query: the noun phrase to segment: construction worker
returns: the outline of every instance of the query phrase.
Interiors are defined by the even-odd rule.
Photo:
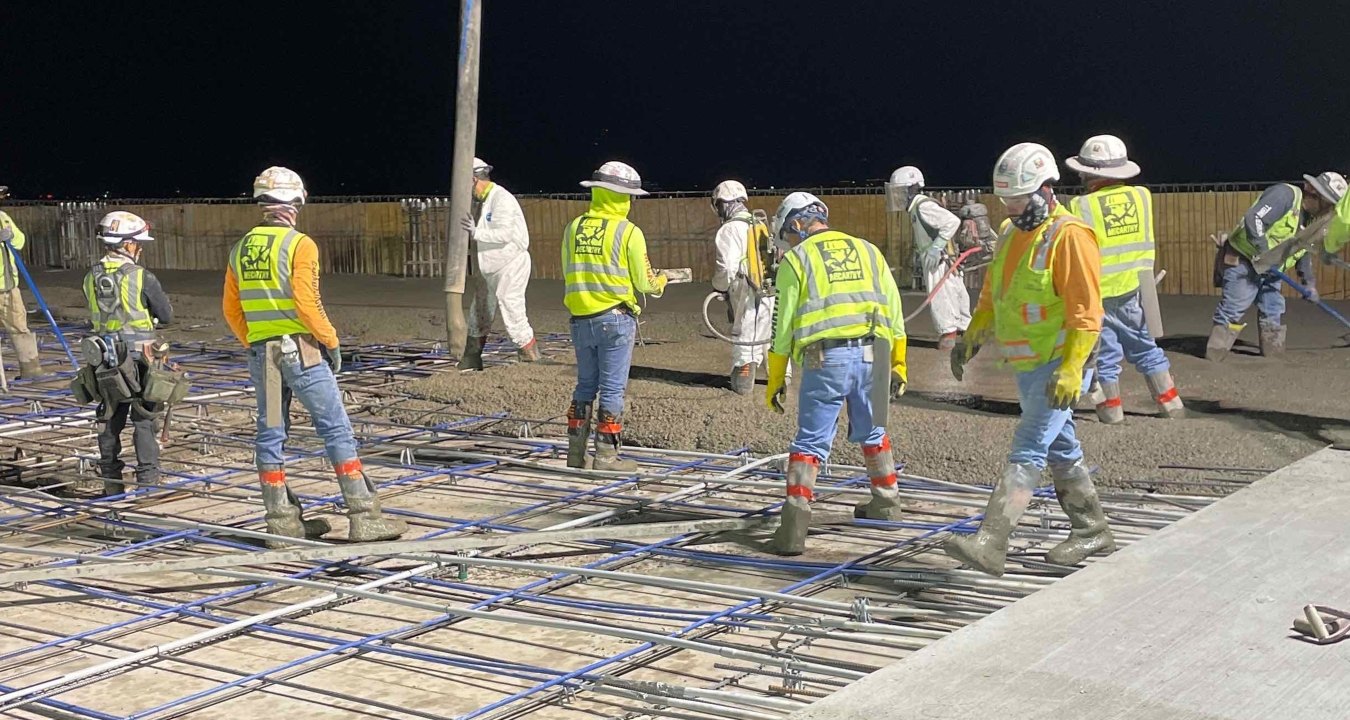
[[[960,335],[966,331],[971,319],[969,294],[964,281],[964,273],[959,268],[948,276],[949,270],[959,254],[953,240],[961,224],[960,219],[937,201],[923,194],[924,176],[915,166],[903,166],[893,171],[887,184],[887,193],[901,196],[913,228],[913,244],[923,270],[926,288],[931,297],[929,308],[934,326],[939,334],[939,351],[951,351]]]
[[[1060,178],[1054,157],[1043,145],[1022,142],[1005,151],[996,164],[993,175],[994,192],[1004,203],[1012,220],[1000,236],[994,260],[967,333],[952,354],[952,369],[959,381],[964,366],[983,344],[996,343],[1004,363],[1015,369],[1021,412],[1007,465],[990,498],[979,530],[974,536],[954,536],[943,545],[947,553],[963,563],[991,575],[1002,575],[1010,534],[1024,512],[1048,463],[1059,502],[1073,525],[1068,539],[1046,552],[1048,562],[1073,566],[1092,553],[1113,550],[1114,542],[1075,433],[1072,407],[1085,388],[1084,366],[1099,336],[1103,314],[1100,285],[1100,254],[1092,228],[1058,204],[1051,186]]]
[[[1214,324],[1206,347],[1206,358],[1217,362],[1225,359],[1243,328],[1242,317],[1255,301],[1257,306],[1260,349],[1264,356],[1276,356],[1284,353],[1287,328],[1281,323],[1286,303],[1280,291],[1281,280],[1273,273],[1258,273],[1252,263],[1253,258],[1292,239],[1300,228],[1333,209],[1345,193],[1347,182],[1339,173],[1328,171],[1316,176],[1305,175],[1303,189],[1292,184],[1280,183],[1267,188],[1245,214],[1242,220],[1231,233],[1220,233],[1210,237],[1219,248],[1215,268],[1215,285],[1222,288],[1222,295],[1213,317]],[[1311,256],[1300,250],[1275,269],[1285,273],[1294,268],[1313,299],[1317,299],[1316,283]]]
[[[258,405],[255,457],[261,483],[267,529],[273,535],[296,538],[316,538],[330,530],[327,520],[303,518],[299,501],[286,482],[283,446],[288,435],[290,403],[294,395],[306,407],[334,468],[350,522],[348,539],[354,542],[389,540],[401,536],[408,528],[403,521],[383,516],[374,485],[365,475],[335,376],[343,366],[339,339],[323,307],[319,293],[318,247],[310,237],[295,229],[298,214],[308,195],[299,175],[285,167],[269,167],[254,180],[253,197],[262,206],[263,222],[245,235],[231,251],[225,277],[223,314],[247,353]]]
[[[901,395],[907,382],[904,318],[896,282],[882,252],[868,241],[828,228],[828,206],[811,194],[796,191],[785,198],[774,217],[773,235],[792,246],[780,266],[776,280],[778,299],[772,346],[768,356],[767,406],[781,413],[789,358],[801,369],[798,399],[798,430],[790,446],[781,523],[768,548],[781,556],[803,553],[809,526],[815,481],[821,464],[829,458],[842,405],[847,404],[850,442],[861,443],[871,486],[871,498],[855,507],[855,517],[894,522],[900,515],[894,459],[885,426],[874,419],[873,397],[874,369],[880,369],[888,396]],[[877,347],[886,348],[877,358]]]
[[[516,345],[519,359],[523,362],[535,362],[540,358],[532,327],[526,313],[526,290],[531,272],[528,228],[519,203],[510,192],[490,180],[492,166],[475,157],[473,161],[473,213],[463,219],[463,224],[476,248],[476,269],[482,281],[474,284],[468,315],[468,339],[460,368],[482,370],[482,353],[488,333],[500,308],[508,338]]]
[[[27,322],[27,312],[20,289],[16,253],[25,247],[27,237],[7,213],[0,211],[0,324],[9,336],[14,347],[19,366],[18,379],[37,379],[46,375],[41,366],[36,336],[29,328]],[[8,188],[0,185],[0,200],[8,196]]]
[[[764,359],[772,328],[774,297],[766,292],[766,280],[758,241],[764,237],[755,232],[764,226],[756,220],[747,207],[748,194],[743,184],[733,179],[717,184],[712,194],[712,208],[722,222],[715,236],[716,259],[712,283],[714,289],[725,294],[733,318],[731,334],[733,340],[730,388],[739,395],[751,394],[755,381],[755,369]]]
[[[100,454],[99,469],[105,497],[124,493],[121,435],[130,418],[133,426],[133,442],[137,461],[135,476],[138,487],[157,485],[160,475],[160,450],[157,423],[163,414],[158,404],[144,401],[141,379],[157,344],[156,326],[172,322],[172,305],[156,276],[139,264],[144,244],[153,241],[149,223],[131,212],[117,211],[106,214],[98,224],[98,237],[106,253],[91,267],[82,284],[94,334],[104,340],[97,353],[86,353],[86,361],[94,360],[104,378],[125,369],[132,382],[125,382],[126,394],[110,388],[106,393],[96,380],[89,393],[101,402],[100,418],[105,422],[97,437]]]
[[[605,162],[582,186],[591,189],[590,209],[569,223],[563,237],[561,253],[565,277],[565,305],[571,315],[570,330],[577,361],[577,381],[567,414],[569,442],[568,467],[585,468],[586,448],[594,415],[596,428],[594,469],[635,473],[637,462],[619,458],[625,393],[640,309],[636,293],[660,297],[668,282],[665,274],[652,270],[643,231],[627,219],[633,197],[645,195],[638,172],[624,162]]]
[[[1122,360],[1128,360],[1145,378],[1164,418],[1184,417],[1184,404],[1171,377],[1169,360],[1150,335],[1140,299],[1141,282],[1153,282],[1155,248],[1151,192],[1144,187],[1124,183],[1140,174],[1140,167],[1128,158],[1125,142],[1110,134],[1089,137],[1077,155],[1066,159],[1066,165],[1079,174],[1089,194],[1070,201],[1070,212],[1094,228],[1101,257],[1101,293],[1105,313],[1098,348],[1096,370],[1090,395],[1100,421],[1109,425],[1124,422],[1119,382]]]

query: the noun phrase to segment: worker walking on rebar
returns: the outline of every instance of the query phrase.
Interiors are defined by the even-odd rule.
[[[887,408],[874,406],[874,387],[888,400],[903,393],[907,381],[905,328],[900,295],[883,253],[868,241],[828,228],[828,206],[811,194],[795,191],[778,207],[771,232],[792,247],[780,265],[776,281],[778,296],[772,345],[768,357],[767,406],[782,413],[788,359],[801,368],[798,396],[798,430],[790,446],[781,523],[768,548],[781,556],[803,553],[810,524],[814,485],[821,465],[829,459],[842,406],[847,405],[850,441],[861,444],[871,487],[871,498],[855,507],[855,517],[892,522],[900,517],[895,465],[884,421]]]
[[[1090,397],[1100,421],[1111,425],[1125,421],[1119,383],[1122,361],[1128,360],[1145,378],[1150,391],[1166,419],[1184,417],[1184,406],[1170,374],[1170,362],[1150,334],[1140,296],[1142,282],[1154,283],[1155,246],[1151,192],[1145,187],[1125,184],[1140,173],[1140,167],[1128,158],[1125,142],[1114,136],[1102,135],[1088,138],[1077,155],[1066,159],[1066,165],[1081,176],[1088,193],[1070,201],[1070,211],[1094,229],[1101,257],[1101,291],[1104,315]]]
[[[589,210],[570,222],[565,230],[561,250],[565,279],[565,305],[571,314],[570,329],[577,362],[577,381],[567,414],[569,443],[567,466],[577,468],[585,467],[586,449],[594,416],[596,427],[594,469],[635,473],[637,463],[619,457],[626,387],[641,308],[637,299],[637,292],[659,297],[667,285],[667,276],[651,269],[644,232],[627,219],[633,197],[645,195],[638,172],[625,163],[614,161],[604,163],[589,180],[579,183],[592,191]]]
[[[732,364],[729,387],[740,396],[750,394],[755,384],[755,368],[764,361],[772,330],[774,298],[768,291],[760,245],[768,236],[767,228],[753,216],[747,206],[748,193],[743,184],[734,180],[727,180],[717,185],[712,194],[712,208],[722,222],[714,239],[716,255],[712,284],[715,290],[723,293],[731,311]]]
[[[20,289],[15,253],[22,250],[26,243],[26,236],[6,212],[0,211],[0,324],[9,336],[17,357],[19,368],[18,379],[37,379],[47,375],[41,367],[37,338],[27,324],[27,312]],[[0,187],[0,200],[7,196],[7,188]]]
[[[1019,143],[1003,153],[993,172],[994,193],[1003,201],[1011,218],[1000,238],[994,260],[967,333],[952,354],[952,369],[959,381],[965,365],[984,344],[997,343],[1003,362],[1016,370],[1021,413],[1007,465],[990,498],[977,534],[951,537],[944,545],[945,552],[963,563],[991,575],[1002,575],[1010,536],[1027,507],[1048,464],[1058,499],[1072,526],[1068,539],[1046,552],[1048,562],[1073,566],[1091,554],[1114,549],[1114,541],[1076,436],[1072,408],[1087,384],[1083,369],[1101,330],[1100,254],[1092,229],[1058,204],[1051,185],[1060,178],[1052,153],[1037,143]]]
[[[1245,325],[1240,322],[1254,301],[1257,306],[1260,349],[1263,356],[1276,356],[1284,353],[1287,329],[1281,321],[1286,308],[1279,277],[1273,273],[1257,273],[1251,259],[1293,239],[1300,228],[1333,209],[1345,193],[1347,182],[1339,173],[1328,171],[1316,176],[1305,175],[1303,189],[1287,183],[1273,185],[1264,191],[1232,232],[1211,236],[1217,247],[1214,277],[1215,286],[1223,289],[1213,317],[1213,325],[1206,349],[1206,358],[1217,362],[1225,359]],[[1312,257],[1300,250],[1274,269],[1285,273],[1294,268],[1314,301],[1318,298]]]
[[[82,343],[87,369],[77,376],[77,382],[84,383],[83,394],[77,390],[77,400],[98,400],[102,428],[96,437],[100,453],[99,470],[105,497],[125,493],[121,434],[131,419],[136,460],[135,481],[141,487],[157,485],[160,477],[160,448],[157,424],[164,414],[162,404],[147,401],[147,368],[168,350],[157,339],[156,326],[172,322],[172,305],[156,276],[139,264],[144,244],[154,241],[148,222],[131,212],[116,211],[107,214],[98,224],[98,238],[106,252],[84,277],[83,287],[94,335]]]
[[[283,447],[289,431],[289,408],[294,395],[310,414],[335,471],[350,523],[348,539],[355,542],[387,540],[401,536],[408,529],[404,521],[383,516],[374,485],[365,474],[336,378],[343,364],[339,338],[325,311],[319,293],[319,254],[314,240],[294,228],[307,194],[300,176],[285,167],[269,167],[254,180],[253,196],[263,209],[263,222],[245,235],[231,251],[225,277],[223,309],[226,320],[246,351],[258,406],[255,458],[261,483],[268,532],[278,536],[315,538],[329,531],[329,524],[323,519],[304,520],[297,496],[287,487]]]
[[[923,269],[926,290],[931,296],[929,308],[934,326],[939,335],[939,351],[950,351],[959,336],[965,332],[971,320],[970,299],[961,268],[948,273],[959,254],[954,239],[961,225],[961,220],[937,201],[923,193],[925,182],[923,174],[915,166],[903,166],[894,171],[886,185],[887,200],[892,206],[903,207],[912,224],[914,249]]]
[[[482,353],[489,332],[500,309],[508,339],[515,345],[521,362],[535,362],[540,358],[533,330],[526,314],[526,291],[530,277],[532,262],[529,250],[529,234],[524,215],[516,198],[504,188],[489,180],[493,167],[477,157],[473,159],[473,212],[461,220],[476,251],[474,268],[482,281],[475,283],[468,310],[468,338],[460,368],[482,370]]]

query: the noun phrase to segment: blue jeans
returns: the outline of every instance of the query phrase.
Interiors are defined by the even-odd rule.
[[[1238,324],[1255,299],[1258,309],[1258,318],[1260,326],[1279,327],[1286,308],[1285,300],[1280,293],[1280,280],[1272,275],[1259,275],[1247,260],[1240,260],[1237,265],[1224,268],[1222,276],[1222,296],[1213,316],[1214,324]]]
[[[599,393],[599,408],[618,416],[622,414],[638,320],[628,313],[611,311],[592,318],[572,318],[570,325],[571,337],[577,361],[577,383],[572,398],[578,403],[592,403]]]
[[[334,374],[324,361],[304,370],[297,355],[283,355],[280,363],[282,375],[282,405],[283,427],[269,428],[266,423],[266,386],[264,373],[265,345],[255,344],[248,351],[250,377],[256,390],[258,408],[257,431],[255,441],[255,460],[258,466],[284,464],[284,445],[290,425],[289,412],[292,398],[297,396],[311,416],[318,435],[324,442],[328,458],[335,466],[358,457],[357,446]]]
[[[1148,329],[1137,291],[1124,297],[1104,299],[1105,312],[1096,367],[1099,379],[1103,383],[1118,382],[1121,370],[1122,361],[1127,360],[1142,374],[1147,375],[1170,370],[1170,364],[1165,354],[1157,345]]]
[[[824,353],[824,360],[820,368],[804,367],[800,372],[798,432],[790,446],[790,452],[808,454],[824,462],[828,460],[836,432],[841,407],[846,403],[849,423],[848,439],[852,442],[870,445],[879,445],[885,435],[885,428],[874,424],[870,398],[872,383],[872,363],[863,361],[864,348],[851,346],[828,349]]]
[[[1057,359],[1031,371],[1018,373],[1016,377],[1022,414],[1014,433],[1012,450],[1008,458],[1009,463],[1030,464],[1042,470],[1049,464],[1071,463],[1084,456],[1075,432],[1072,409],[1060,410],[1050,408],[1047,385],[1061,361]],[[1086,372],[1082,390],[1086,392],[1092,373]]]

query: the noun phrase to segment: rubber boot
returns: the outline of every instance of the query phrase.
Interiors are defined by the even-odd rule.
[[[483,370],[482,353],[485,345],[486,337],[482,336],[471,336],[467,338],[464,352],[457,367],[461,370],[472,370],[479,371]]]
[[[1123,423],[1125,419],[1120,392],[1119,382],[1103,382],[1099,384],[1100,398],[1094,397],[1094,408],[1100,423],[1112,425]]]
[[[351,473],[339,475],[338,480],[340,490],[348,509],[348,515],[350,524],[348,538],[349,542],[370,542],[396,539],[408,531],[407,524],[402,520],[384,517],[374,486],[361,470]]]
[[[103,478],[102,497],[108,497],[125,494],[126,490],[125,483],[120,479]]]
[[[898,521],[902,513],[899,501],[893,455],[888,436],[883,436],[881,443],[875,446],[863,445],[865,465],[869,476],[872,498],[855,506],[854,514],[856,518],[875,520]]]
[[[1260,347],[1262,355],[1266,357],[1276,357],[1281,356],[1285,353],[1286,343],[1286,326],[1261,325],[1259,329]]]
[[[1186,416],[1185,406],[1175,386],[1169,371],[1164,370],[1147,375],[1145,379],[1151,392],[1160,408],[1162,417],[1176,419],[1180,419]]]
[[[951,557],[968,566],[995,577],[1004,575],[1009,538],[1018,521],[1027,508],[1041,474],[1039,469],[1029,464],[1010,463],[992,493],[984,513],[984,518],[977,533],[969,536],[953,536],[944,543],[943,549]]]
[[[769,551],[781,556],[796,556],[804,552],[812,514],[811,505],[815,483],[819,470],[819,460],[812,455],[793,453],[789,457],[789,462],[786,473],[786,499],[781,510],[780,523],[768,545]]]
[[[567,466],[571,468],[586,468],[587,448],[591,432],[591,403],[579,403],[574,400],[567,411],[568,425],[568,445]]]
[[[286,483],[284,470],[276,469],[260,469],[259,474],[265,511],[264,517],[268,532],[274,535],[295,538],[318,538],[330,531],[331,527],[327,521],[322,519],[305,519],[298,499]],[[284,548],[291,544],[269,540],[266,545],[270,548]]]
[[[537,344],[537,340],[533,338],[518,350],[518,360],[521,362],[532,363],[540,360],[540,355]]]
[[[1051,466],[1051,471],[1055,489],[1060,505],[1070,520],[1071,530],[1068,539],[1052,548],[1046,554],[1047,561],[1056,565],[1069,566],[1077,565],[1090,555],[1102,552],[1110,553],[1115,550],[1114,539],[1086,465],[1081,460],[1071,463]]]
[[[1221,323],[1213,326],[1207,344],[1205,358],[1210,361],[1221,362],[1227,357],[1238,336],[1246,325],[1235,323]]]
[[[35,335],[31,332],[12,335],[12,340],[18,360],[19,370],[16,379],[32,380],[47,376],[46,372],[40,366],[39,351]]]
[[[620,458],[618,453],[621,446],[622,425],[619,416],[607,410],[601,409],[598,414],[593,469],[600,470],[631,473],[638,471],[638,465],[634,460]]]
[[[734,367],[730,376],[730,387],[732,391],[739,395],[748,395],[753,391],[755,377],[753,364],[738,365]]]

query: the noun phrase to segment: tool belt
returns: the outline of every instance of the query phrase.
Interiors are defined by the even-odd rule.
[[[285,422],[282,400],[284,381],[281,363],[295,361],[305,370],[327,361],[323,348],[311,334],[296,334],[273,337],[256,343],[263,356],[263,387],[255,389],[259,394],[262,415],[266,427],[272,428],[283,427]]]
[[[85,362],[70,383],[71,393],[80,404],[87,404],[98,401],[102,420],[110,419],[120,404],[130,404],[134,413],[140,418],[159,417],[168,407],[181,401],[187,394],[190,384],[185,373],[164,367],[163,355],[153,361],[143,351],[131,349],[120,336],[88,336],[80,343]]]
[[[874,358],[873,342],[875,338],[871,335],[859,338],[839,339],[827,339],[818,341],[806,347],[802,352],[802,364],[805,369],[818,369],[824,366],[825,353],[830,350],[842,347],[861,347],[863,351],[863,362],[873,362]]]

